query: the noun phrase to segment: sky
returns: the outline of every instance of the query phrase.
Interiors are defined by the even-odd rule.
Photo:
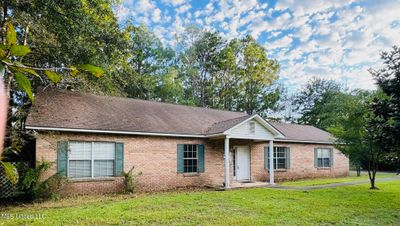
[[[173,47],[176,43],[176,37],[185,31],[186,27],[193,25],[212,31],[219,31],[227,40],[237,37],[239,38],[250,34],[261,44],[266,48],[268,56],[277,60],[281,66],[280,77],[279,81],[291,92],[295,92],[305,84],[311,77],[318,77],[336,80],[348,88],[375,89],[374,81],[368,71],[369,67],[377,69],[383,66],[379,55],[381,51],[389,51],[393,45],[400,45],[400,0],[374,0],[370,1],[344,0],[276,0],[272,1],[258,0],[157,0],[122,0],[115,10],[121,23],[128,20],[136,24],[145,24],[162,40],[164,44]]]

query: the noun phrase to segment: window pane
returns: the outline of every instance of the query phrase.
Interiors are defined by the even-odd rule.
[[[318,158],[317,161],[317,167],[323,167],[323,163],[322,158]]]
[[[74,178],[91,177],[91,161],[89,160],[70,160],[69,162],[69,166],[68,171],[69,177]]]
[[[328,149],[323,149],[323,152],[322,157],[325,158],[330,158],[330,150]]]
[[[184,150],[184,172],[197,172],[197,145],[185,145]]]
[[[323,163],[324,167],[330,167],[330,158],[323,158]]]
[[[115,143],[105,142],[94,142],[93,153],[93,158],[95,159],[114,160],[115,158]]]
[[[322,149],[317,149],[317,156],[318,158],[322,158]]]
[[[278,159],[277,164],[277,169],[285,169],[286,167],[286,159],[284,158],[282,159]]]
[[[74,160],[90,160],[91,158],[91,142],[70,142],[69,145],[70,148],[69,159]]]
[[[95,160],[94,163],[94,177],[107,177],[114,176],[114,160]]]

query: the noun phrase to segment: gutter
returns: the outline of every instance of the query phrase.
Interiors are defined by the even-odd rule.
[[[274,139],[275,142],[280,142],[297,143],[302,143],[319,144],[326,144],[333,145],[333,142],[329,141],[320,141],[304,140],[292,140],[278,139]]]
[[[207,137],[205,135],[197,134],[181,134],[165,133],[161,133],[141,132],[121,131],[103,130],[97,130],[83,129],[65,128],[45,127],[30,126],[26,126],[26,129],[36,130],[49,131],[73,132],[94,133],[114,134],[131,135],[137,135],[158,136],[179,137],[205,138]]]

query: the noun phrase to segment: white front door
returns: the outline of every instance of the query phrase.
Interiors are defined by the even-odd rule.
[[[238,146],[236,150],[236,178],[238,181],[249,180],[250,180],[250,151],[248,146]]]

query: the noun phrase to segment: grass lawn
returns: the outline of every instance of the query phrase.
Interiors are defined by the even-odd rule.
[[[387,182],[377,183],[381,190],[369,190],[367,184],[309,191],[296,191],[265,188],[244,189],[227,191],[201,191],[148,194],[141,194],[136,197],[132,195],[119,195],[96,197],[85,196],[74,198],[66,198],[60,200],[14,207],[7,207],[0,209],[1,214],[0,225],[30,224],[37,225],[81,225],[104,224],[194,225],[299,225],[341,224],[360,225],[400,225],[400,180]],[[44,214],[44,219],[6,219],[3,214]]]
[[[350,172],[350,176],[346,177],[332,178],[328,178],[308,179],[300,180],[288,181],[280,183],[279,184],[279,185],[290,186],[308,186],[321,185],[328,184],[345,182],[356,181],[365,180],[369,180],[368,173],[364,172],[362,172],[361,176],[357,177],[355,172]],[[397,175],[394,173],[379,172],[376,174],[376,178],[383,178],[394,177]]]

